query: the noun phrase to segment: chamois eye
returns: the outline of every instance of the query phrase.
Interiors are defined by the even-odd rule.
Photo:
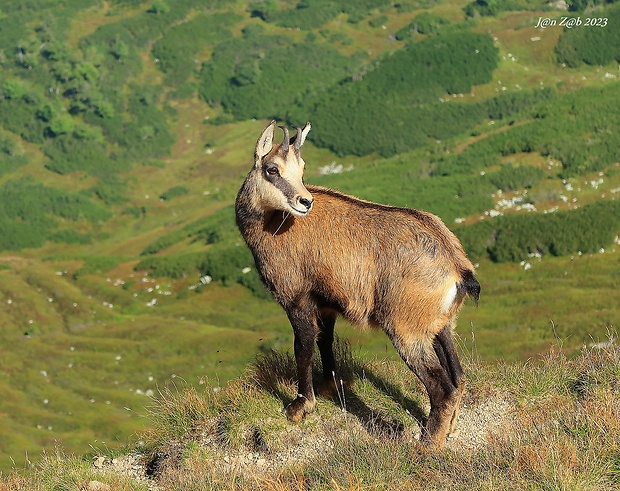
[[[271,176],[274,176],[279,174],[278,168],[276,167],[270,167],[266,169],[266,173]]]

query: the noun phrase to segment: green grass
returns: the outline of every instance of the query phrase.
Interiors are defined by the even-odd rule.
[[[282,382],[281,391],[272,392],[254,384],[251,378],[238,380],[213,396],[209,387],[202,398],[191,390],[181,394],[162,394],[160,402],[175,414],[205,405],[195,416],[192,434],[196,434],[196,424],[206,432],[216,431],[216,444],[209,443],[204,434],[195,447],[183,437],[187,450],[184,475],[168,469],[159,478],[173,489],[195,489],[208,483],[218,489],[237,489],[252,483],[282,489],[396,489],[418,489],[422,486],[433,489],[485,489],[493,482],[496,489],[538,489],[541,483],[552,488],[613,487],[617,484],[614,462],[618,441],[617,409],[612,401],[617,388],[619,359],[617,348],[601,350],[587,350],[571,361],[558,351],[534,362],[493,367],[472,363],[467,364],[467,372],[472,379],[465,403],[475,413],[493,412],[492,406],[485,406],[489,401],[508,400],[508,409],[496,420],[486,421],[488,431],[477,444],[468,447],[457,436],[445,452],[434,454],[421,451],[408,435],[416,432],[416,409],[423,411],[424,397],[420,397],[421,388],[403,366],[389,363],[358,363],[342,350],[340,360],[353,375],[339,402],[320,401],[317,413],[306,418],[298,430],[283,422],[276,409],[295,395],[286,375],[282,378],[282,365],[293,368],[292,362],[275,356],[271,366],[264,362],[257,368],[265,378]],[[306,445],[306,461],[263,473],[250,464],[220,468],[223,451],[232,458],[249,450],[252,446],[268,461]],[[200,469],[207,458],[215,464],[215,472],[206,477]],[[463,432],[481,430],[468,424],[470,415],[465,409],[462,414]],[[298,431],[311,435],[306,442],[298,443],[293,437]],[[315,454],[311,446],[322,446],[325,438],[332,442]],[[154,434],[163,435],[170,426],[161,426],[161,420]],[[188,476],[185,482],[176,481],[183,475]],[[228,422],[214,425],[214,419]],[[224,475],[232,479],[225,485]]]

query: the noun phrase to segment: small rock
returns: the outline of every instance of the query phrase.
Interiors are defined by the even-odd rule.
[[[108,485],[99,481],[90,481],[85,489],[87,491],[111,491],[111,487]]]
[[[103,457],[99,456],[101,457],[96,457],[93,463],[93,466],[96,468],[103,468],[104,466],[105,461],[105,457]]]

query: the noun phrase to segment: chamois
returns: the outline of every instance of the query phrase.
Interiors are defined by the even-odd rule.
[[[457,238],[437,216],[422,211],[375,204],[323,187],[304,185],[303,178],[305,163],[299,152],[311,128],[309,122],[290,139],[287,127],[281,127],[284,133],[283,144],[273,144],[276,121],[272,121],[261,134],[255,147],[254,164],[238,194],[236,202],[236,222],[253,255],[258,270],[266,286],[285,311],[294,331],[294,351],[298,374],[298,396],[284,409],[288,418],[295,423],[315,409],[316,402],[312,383],[312,363],[315,341],[318,345],[323,367],[323,379],[317,390],[318,395],[334,397],[336,389],[333,373],[336,369],[332,346],[335,321],[338,314],[359,326],[381,326],[407,365],[419,378],[428,392],[431,408],[421,434],[422,443],[434,448],[441,448],[454,427],[464,387],[464,375],[454,346],[453,335],[457,314],[467,293],[478,303],[480,286],[474,275],[474,269]]]

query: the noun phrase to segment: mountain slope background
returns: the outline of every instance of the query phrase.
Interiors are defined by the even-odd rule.
[[[366,1],[344,6],[328,1],[116,1],[80,0],[29,2],[8,0],[0,8],[0,373],[0,469],[19,467],[59,442],[71,452],[117,447],[145,426],[149,396],[177,378],[198,388],[204,376],[221,384],[242,374],[256,353],[293,346],[288,320],[265,292],[234,224],[233,199],[250,165],[256,137],[272,117],[293,127],[311,119],[314,127],[304,148],[307,182],[334,187],[370,200],[436,212],[456,233],[477,265],[484,292],[480,307],[465,306],[459,324],[461,350],[486,362],[534,359],[559,341],[568,352],[608,340],[619,320],[620,251],[620,157],[619,6],[571,3],[565,9],[534,1],[494,2]],[[382,333],[361,333],[340,322],[339,334],[351,340],[359,358],[396,358]],[[540,18],[607,19],[606,25],[536,28]]]

